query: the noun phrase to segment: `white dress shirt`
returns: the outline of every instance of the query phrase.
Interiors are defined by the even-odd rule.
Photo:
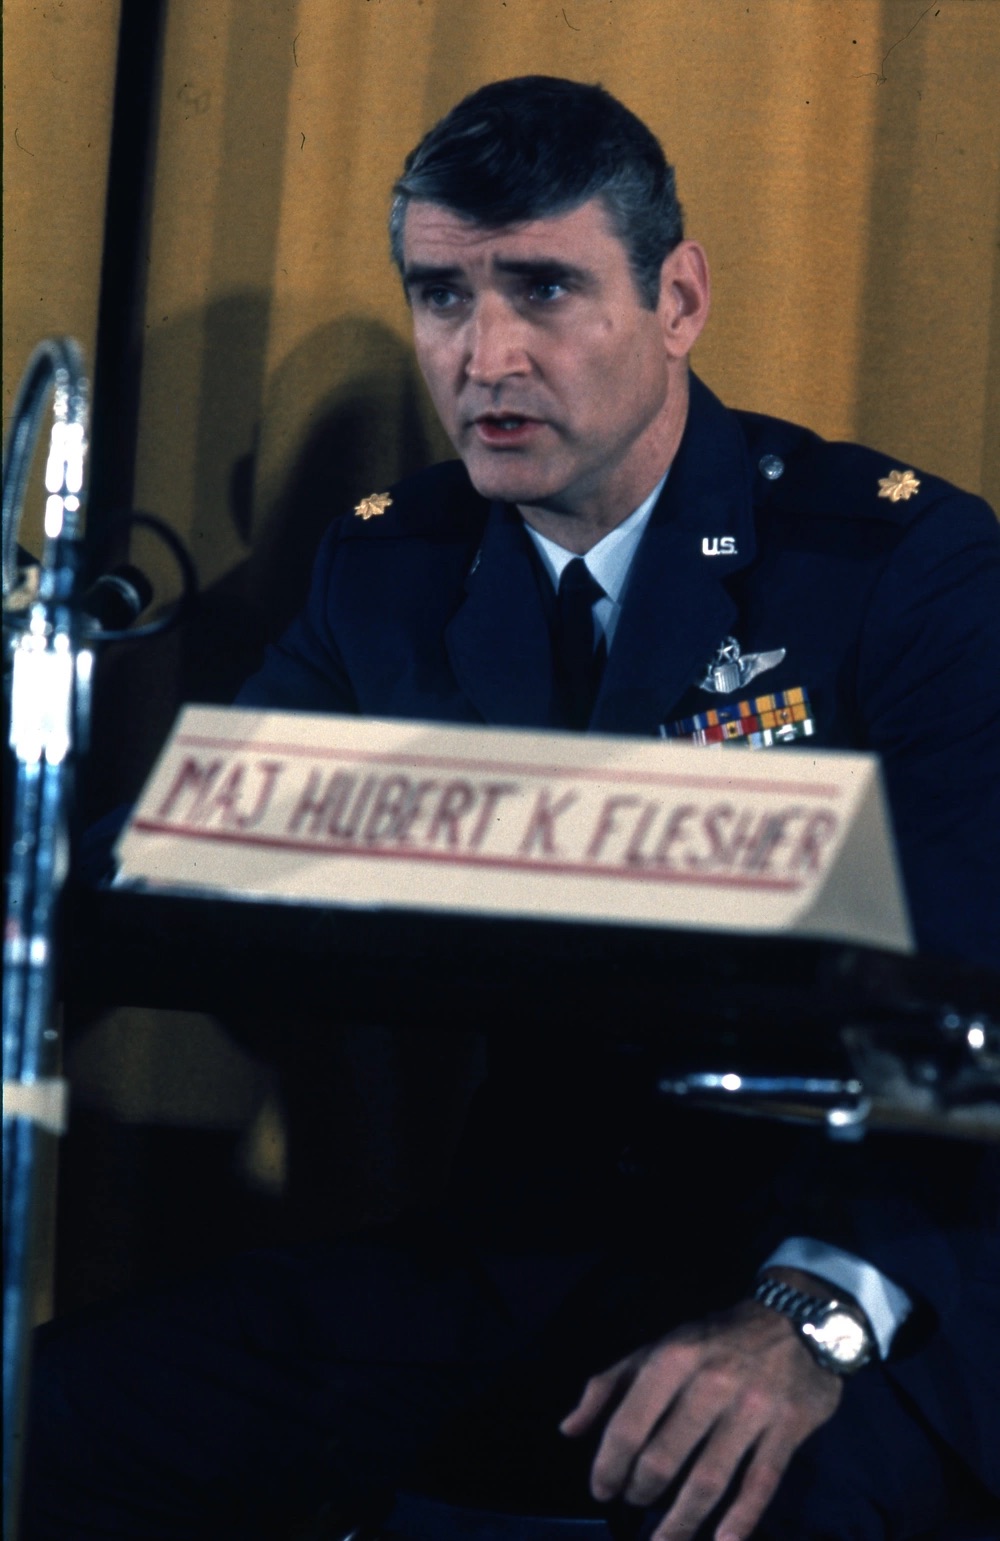
[[[604,589],[605,597],[594,604],[595,644],[602,635],[609,653],[620,614],[633,559],[654,507],[666,480],[665,475],[643,503],[625,520],[606,535],[585,554],[583,559],[591,575]],[[527,525],[525,525],[556,591],[564,569],[576,555]]]

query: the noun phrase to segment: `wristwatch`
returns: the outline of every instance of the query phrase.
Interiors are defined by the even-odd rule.
[[[815,1297],[765,1275],[758,1281],[753,1297],[760,1304],[785,1316],[793,1323],[808,1350],[820,1365],[842,1376],[853,1374],[871,1360],[875,1353],[875,1337],[866,1316],[853,1302]]]

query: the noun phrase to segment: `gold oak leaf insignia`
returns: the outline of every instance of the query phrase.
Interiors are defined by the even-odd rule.
[[[381,516],[392,503],[392,497],[387,493],[377,493],[369,496],[361,500],[354,510],[355,515],[363,520]]]
[[[902,470],[895,469],[886,477],[879,479],[879,497],[888,499],[894,502],[908,499],[920,490],[920,482],[912,469]]]

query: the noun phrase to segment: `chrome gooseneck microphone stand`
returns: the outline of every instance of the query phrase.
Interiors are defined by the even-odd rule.
[[[13,410],[3,482],[3,584],[6,655],[11,624],[10,742],[16,764],[4,950],[3,1057],[4,1432],[3,1437],[4,1535],[15,1535],[31,1312],[30,1274],[41,1165],[48,1141],[63,1131],[67,1088],[59,1076],[59,1035],[54,1014],[57,907],[67,870],[72,771],[76,756],[85,747],[93,656],[77,597],[81,567],[89,390],[79,347],[67,338],[42,342],[32,355]],[[41,420],[50,391],[53,398],[53,419],[45,475],[45,540],[36,586],[23,582],[16,555],[20,511]]]
[[[15,1533],[30,1340],[33,1240],[44,1161],[66,1122],[67,1086],[60,1076],[60,1038],[56,1010],[59,899],[68,873],[73,771],[88,747],[91,685],[97,643],[153,638],[180,623],[198,593],[197,572],[183,541],[156,515],[134,512],[119,516],[112,528],[146,528],[171,552],[180,577],[181,594],[163,614],[142,625],[113,629],[98,624],[83,593],[85,476],[88,422],[88,384],[79,347],[71,339],[43,340],[28,362],[11,418],[4,464],[2,504],[4,679],[10,686],[10,744],[15,764],[5,930],[3,1007],[4,1483],[4,1537],[11,1541]],[[45,473],[44,543],[40,564],[22,573],[18,555],[20,516],[39,429],[51,393],[52,423]],[[152,592],[147,584],[128,604],[131,622],[148,605]]]

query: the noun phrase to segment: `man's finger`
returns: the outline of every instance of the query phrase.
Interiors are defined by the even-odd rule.
[[[634,1368],[634,1360],[630,1358],[613,1366],[608,1370],[592,1377],[587,1383],[578,1403],[563,1419],[559,1425],[560,1431],[571,1438],[585,1432],[630,1379]]]
[[[655,1430],[636,1458],[626,1482],[623,1495],[628,1503],[647,1507],[661,1496],[670,1485],[698,1445],[708,1436],[719,1417],[719,1409],[690,1395],[690,1387],[676,1402],[664,1422]]]
[[[725,1495],[748,1451],[759,1436],[759,1426],[740,1418],[728,1417],[719,1421],[711,1433],[669,1510],[664,1514],[652,1541],[683,1541],[692,1536]],[[648,1503],[654,1501],[651,1497],[642,1501]]]
[[[716,1541],[746,1541],[753,1533],[774,1496],[796,1447],[782,1439],[780,1435],[770,1434],[761,1440],[741,1483],[737,1497],[716,1529]]]
[[[687,1347],[671,1346],[658,1349],[646,1359],[606,1428],[592,1468],[591,1490],[595,1498],[601,1500],[613,1497],[624,1489],[635,1461],[649,1440],[658,1423],[670,1409],[678,1392],[690,1378],[695,1366],[695,1357]]]

